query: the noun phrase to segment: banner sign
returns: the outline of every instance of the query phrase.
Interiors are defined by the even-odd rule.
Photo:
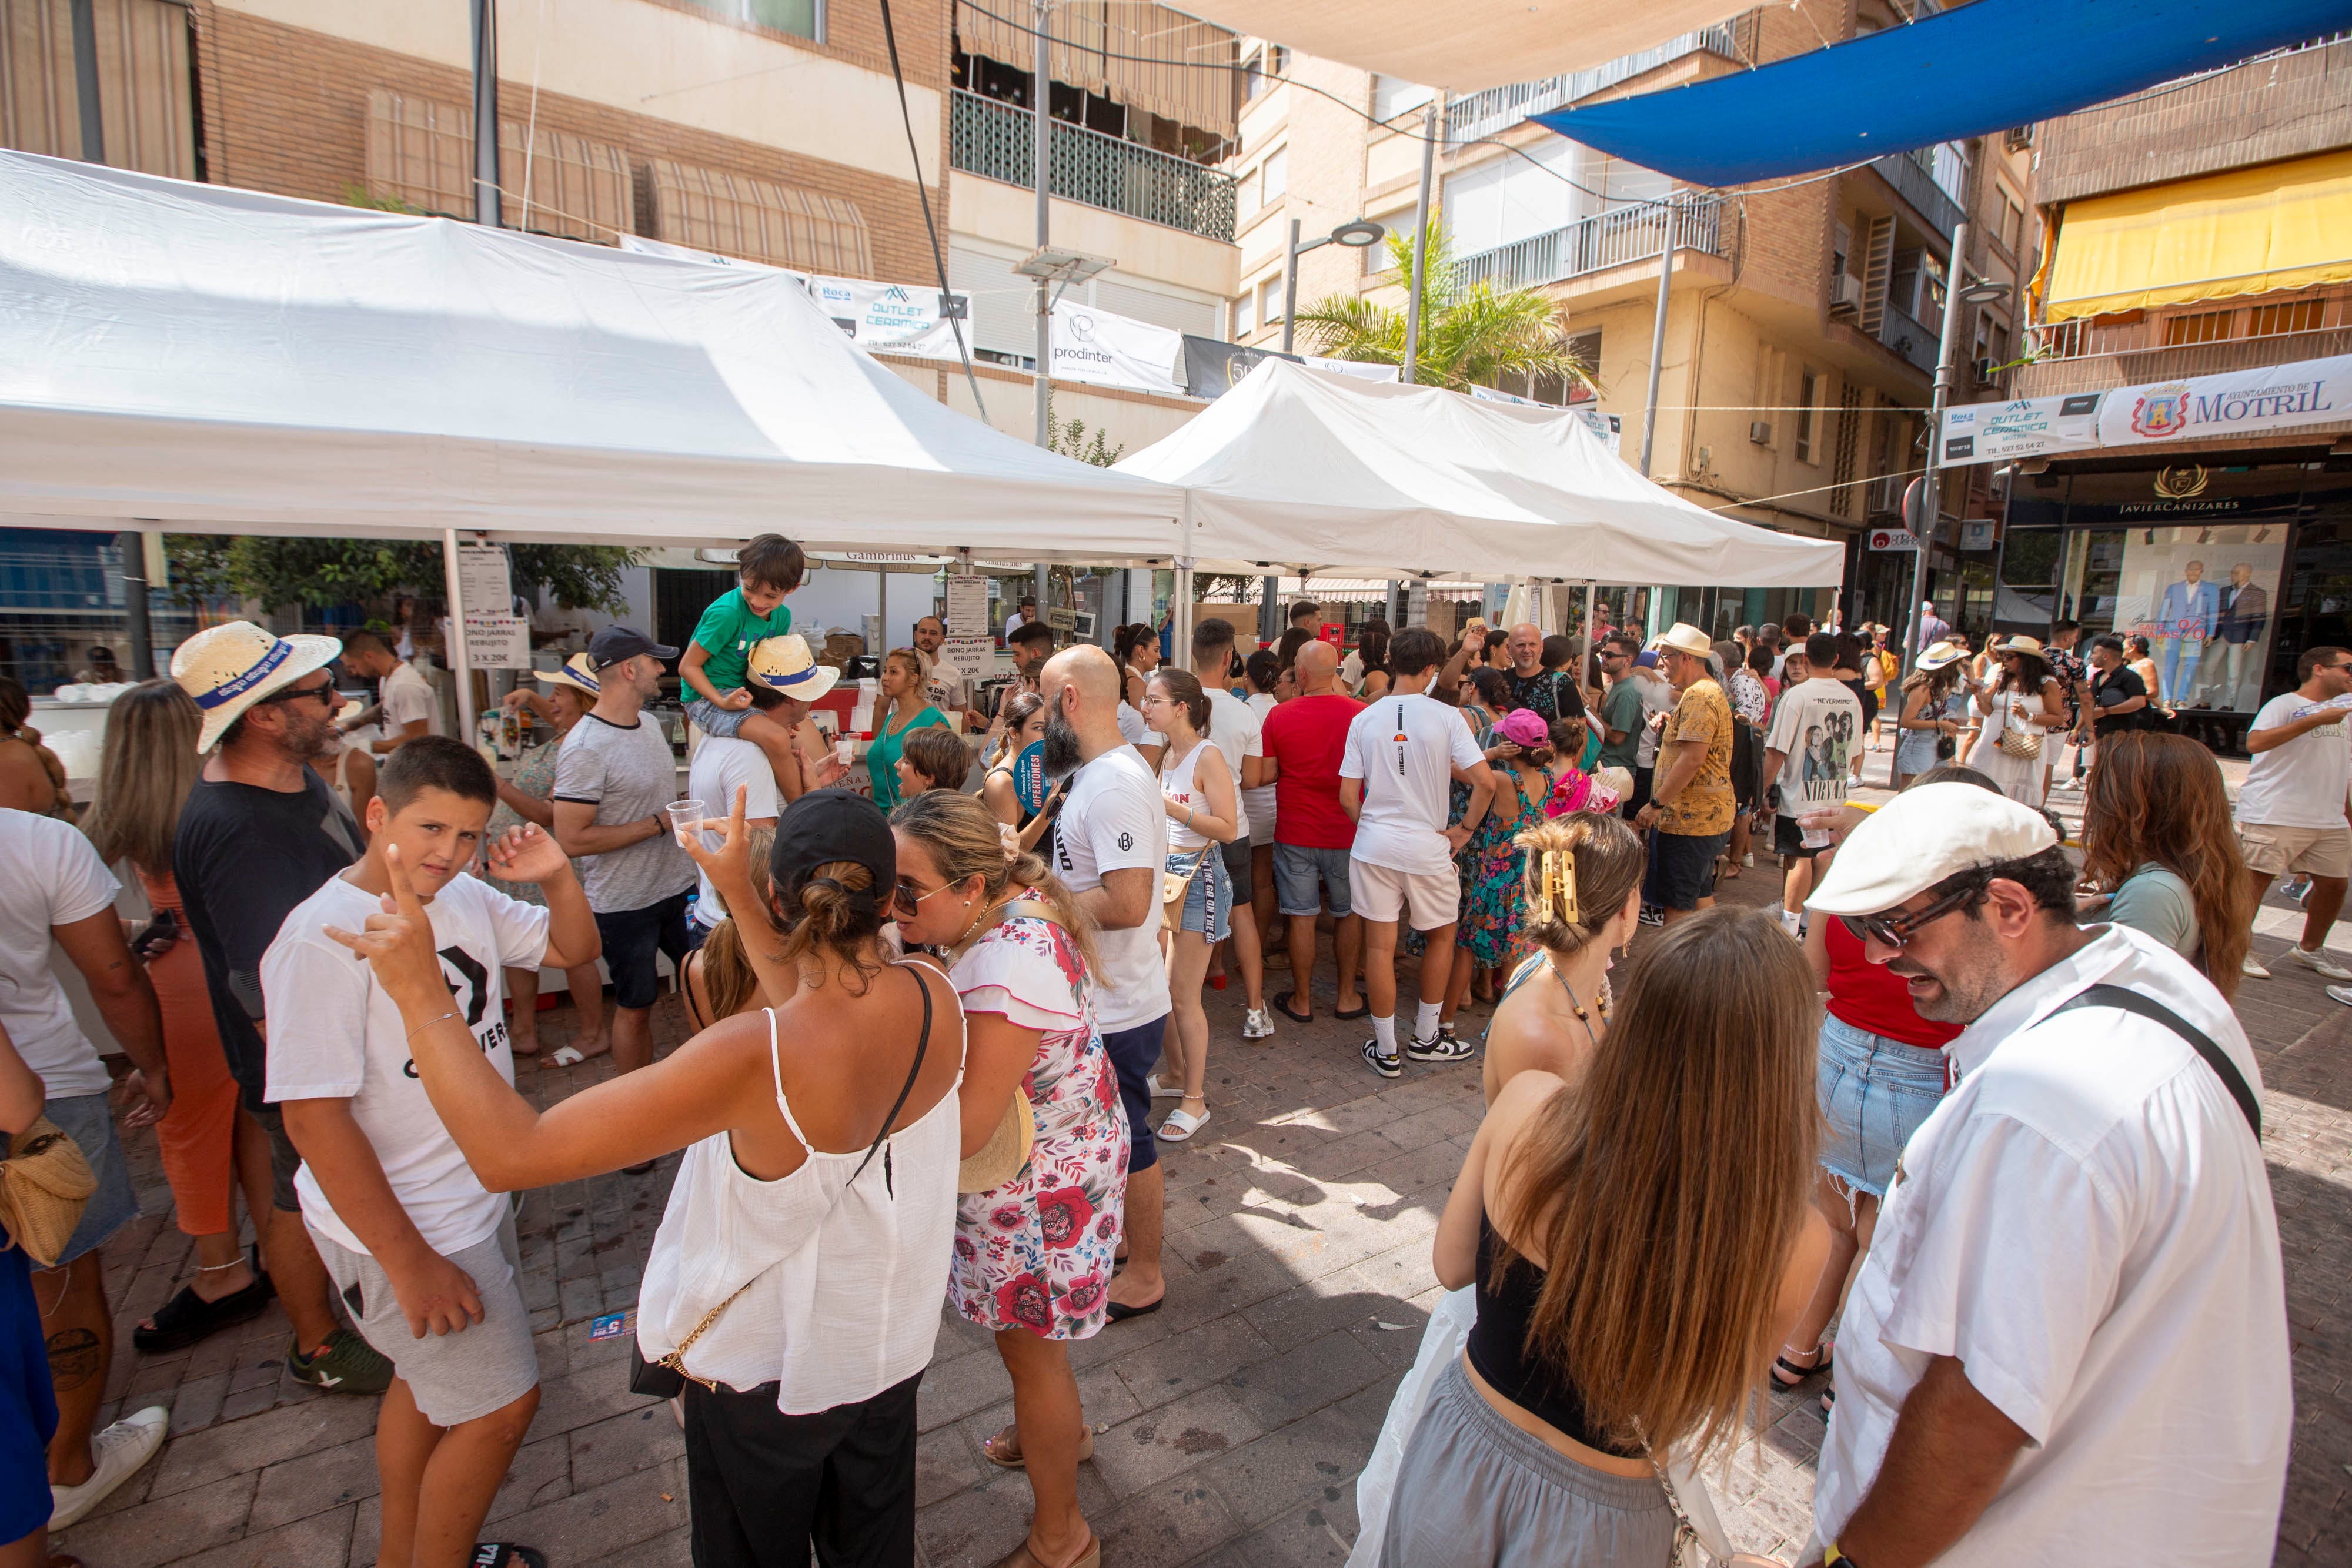
[[[1866,537],[1867,549],[1873,551],[1916,551],[1918,548],[1917,537],[1906,528],[1876,528],[1868,530]]]
[[[824,312],[855,341],[870,350],[952,362],[961,360],[951,319],[969,321],[970,296],[957,293],[942,295],[936,288],[814,275],[639,236],[621,235],[618,249],[756,272],[780,272],[800,283]]]
[[[1946,411],[1940,461],[1949,466],[2098,448],[2129,449],[2352,420],[2352,356],[2339,356],[2075,394],[1961,406]]]
[[[1302,357],[1295,354],[1278,354],[1276,350],[1243,346],[1190,334],[1182,334],[1184,392],[1192,396],[1212,400],[1223,394],[1265,358],[1279,357],[1304,363]]]
[[[1559,410],[1581,420],[1602,443],[1612,455],[1622,456],[1622,415],[1601,413],[1596,407],[1573,406]],[[1531,407],[1557,408],[1560,405],[1545,404],[1525,397],[1474,384],[1469,390],[1469,396],[1477,401],[1499,402]]]
[[[1398,383],[1401,380],[1401,367],[1393,364],[1329,359],[1310,354],[1304,357],[1304,361],[1310,369],[1381,383]]]
[[[1058,379],[1174,395],[1184,391],[1176,375],[1183,352],[1183,333],[1088,306],[1065,301],[1053,306],[1052,375]]]

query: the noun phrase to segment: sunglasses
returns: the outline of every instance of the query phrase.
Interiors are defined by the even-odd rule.
[[[314,697],[331,709],[340,706],[341,695],[331,681],[314,687],[291,687],[257,700],[257,706],[264,704],[282,704]]]
[[[1960,909],[1980,892],[1971,886],[1950,893],[1920,910],[1906,915],[1885,914],[1862,916],[1840,915],[1840,921],[1857,940],[1873,940],[1900,950],[1925,926]]]
[[[950,884],[942,884],[927,892],[919,890],[919,885],[904,878],[896,883],[892,904],[893,908],[911,915],[920,914],[920,904],[929,898],[949,890]]]

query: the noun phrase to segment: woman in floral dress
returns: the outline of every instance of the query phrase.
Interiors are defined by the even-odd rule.
[[[905,800],[891,817],[898,845],[898,925],[906,942],[946,948],[950,979],[964,1004],[969,1042],[962,1093],[964,1149],[980,1149],[1018,1093],[1026,1094],[1035,1130],[1029,1161],[1007,1182],[961,1196],[947,1296],[961,1316],[992,1331],[1014,1387],[1014,1421],[982,1445],[993,1464],[1027,1469],[1034,1505],[1030,1537],[1007,1563],[1058,1568],[1097,1561],[1096,1543],[1076,1502],[1076,1466],[1093,1451],[1066,1345],[1104,1327],[1129,1160],[1129,1129],[1090,1001],[1091,925],[1036,855],[1007,852],[998,821],[974,796],[934,790]]]
[[[1557,759],[1546,721],[1531,709],[1517,709],[1507,715],[1494,731],[1496,739],[1515,748],[1492,765],[1498,777],[1495,797],[1463,852],[1465,898],[1456,927],[1456,946],[1476,968],[1509,968],[1517,957],[1524,852],[1512,841],[1524,828],[1542,820],[1542,807],[1558,779]]]

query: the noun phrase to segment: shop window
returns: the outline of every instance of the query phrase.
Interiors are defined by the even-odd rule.
[[[2315,298],[2292,301],[2252,308],[2248,336],[2255,338],[2315,330],[2323,325],[2326,301]]]
[[[2165,322],[2165,346],[2186,346],[2225,340],[2232,337],[2231,325],[2236,313],[2233,308],[2171,318]]]

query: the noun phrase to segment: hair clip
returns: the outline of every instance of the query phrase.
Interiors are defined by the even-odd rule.
[[[1580,924],[1573,852],[1549,848],[1542,852],[1541,866],[1544,901],[1548,908],[1559,910],[1565,923],[1572,925]]]

